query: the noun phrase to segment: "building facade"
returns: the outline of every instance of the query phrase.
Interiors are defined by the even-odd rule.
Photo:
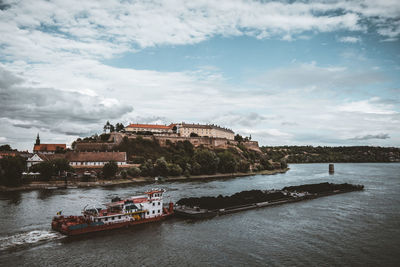
[[[124,128],[127,133],[143,132],[162,133],[173,133],[173,131],[175,124],[166,125],[148,124],[131,124]]]
[[[183,137],[189,137],[193,133],[198,135],[199,136],[203,137],[224,138],[230,140],[234,140],[234,132],[230,129],[225,128],[212,124],[208,124],[204,125],[200,124],[189,124],[182,122],[183,123],[176,124],[178,134]]]
[[[56,159],[65,159],[69,161],[69,165],[73,167],[84,166],[92,166],[103,167],[107,163],[111,161],[115,161],[119,166],[127,164],[127,159],[126,152],[65,152],[67,153],[55,154],[51,154],[35,153],[34,155],[27,159],[27,167],[29,168],[34,165],[42,162],[51,160]]]
[[[70,152],[66,153],[66,158],[69,162],[72,167],[77,166],[96,166],[103,167],[107,162],[113,161],[117,163],[117,165],[127,165],[127,159],[126,152],[117,152],[111,151],[113,152]]]
[[[151,132],[157,134],[176,134],[182,137],[189,137],[193,133],[201,137],[224,138],[230,140],[234,140],[234,132],[230,129],[225,128],[212,124],[190,124],[182,122],[183,123],[175,123],[168,125],[137,124],[131,124],[124,128],[127,133],[144,132]]]

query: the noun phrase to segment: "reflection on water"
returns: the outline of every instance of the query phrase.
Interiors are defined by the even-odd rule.
[[[22,192],[16,191],[14,192],[1,192],[0,195],[0,200],[2,201],[6,201],[8,205],[15,205],[19,204],[21,200],[21,196]]]
[[[322,266],[331,265],[372,266],[376,265],[395,266],[399,262],[400,240],[400,164],[335,164],[335,175],[328,175],[328,164],[292,165],[289,173],[270,176],[254,176],[231,179],[182,183],[177,182],[149,185],[108,187],[104,188],[48,190],[14,193],[0,193],[0,225],[0,262],[4,265],[39,265],[43,266],[66,265],[151,265],[203,266],[250,265],[271,265]],[[123,198],[138,194],[153,187],[164,187],[172,202],[187,196],[228,195],[244,190],[281,188],[285,186],[326,181],[338,183],[346,182],[365,185],[365,190],[280,206],[254,210],[198,221],[177,219],[77,237],[63,237],[49,230],[51,220],[58,210],[63,210],[63,214],[78,214],[87,203],[105,203],[117,195]]]

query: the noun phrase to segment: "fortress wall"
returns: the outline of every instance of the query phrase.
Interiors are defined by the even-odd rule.
[[[83,143],[76,142],[74,150],[77,151],[103,151],[107,150],[108,151],[112,151],[115,144],[113,143]]]

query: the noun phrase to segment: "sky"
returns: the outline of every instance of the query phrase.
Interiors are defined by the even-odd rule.
[[[74,139],[102,132],[103,126],[107,120],[114,124],[145,123],[167,124],[174,122],[215,123],[258,141],[261,145],[293,145],[348,146],[353,145],[400,146],[400,0],[256,1],[229,0],[225,1],[201,0],[132,1],[126,0],[83,1],[66,0],[0,0],[0,144],[9,144],[14,148],[31,151],[37,134],[40,133],[42,143],[71,143]]]

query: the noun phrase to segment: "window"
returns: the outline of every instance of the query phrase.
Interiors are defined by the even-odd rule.
[[[153,201],[153,206],[155,206],[155,203]]]
[[[149,215],[149,212],[147,212],[147,215]]]
[[[153,209],[152,214],[155,214],[155,211]]]
[[[108,218],[105,218],[105,221],[108,221]]]
[[[160,202],[158,202],[158,205],[160,205]]]
[[[160,210],[158,210],[158,213],[160,213]]]
[[[121,219],[121,216],[118,216],[118,219]]]
[[[114,218],[116,217],[112,217],[112,220],[116,219]]]

